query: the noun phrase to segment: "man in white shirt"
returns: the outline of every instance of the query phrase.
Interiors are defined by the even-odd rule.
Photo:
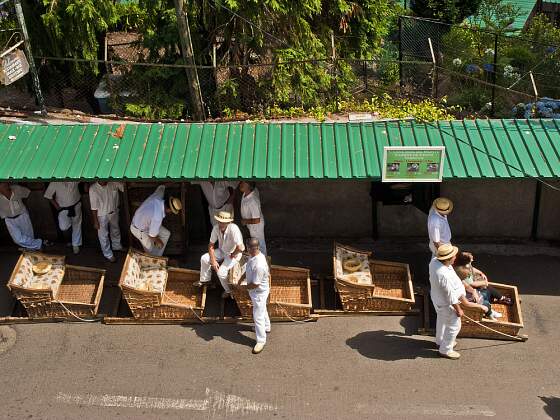
[[[132,235],[136,237],[141,243],[145,252],[155,256],[162,256],[171,234],[169,230],[162,226],[162,222],[166,215],[170,213],[177,214],[182,210],[182,205],[180,200],[174,197],[165,198],[165,185],[160,185],[140,206],[134,214],[130,228]]]
[[[35,238],[33,227],[26,207],[23,200],[29,197],[30,193],[30,189],[17,185],[11,185],[3,181],[0,185],[0,216],[5,222],[7,229],[15,244],[23,248],[30,250],[41,250],[42,246],[49,246],[53,244],[49,241]]]
[[[443,244],[436,250],[436,255],[431,261],[429,265],[430,295],[437,315],[436,328],[436,343],[439,347],[439,352],[440,356],[455,360],[459,358],[460,354],[452,349],[456,346],[456,338],[461,328],[461,318],[463,315],[461,304],[466,306],[479,308],[486,313],[488,309],[482,305],[475,304],[467,301],[466,296],[466,292],[462,282],[457,275],[452,265],[454,263],[458,249],[450,244]]]
[[[94,226],[97,231],[100,244],[104,257],[111,262],[117,262],[112,251],[119,251],[123,249],[121,243],[121,234],[119,224],[119,191],[124,192],[124,184],[120,182],[112,182],[98,181],[90,186],[89,190],[89,194]]]
[[[270,287],[270,276],[269,267],[265,256],[259,249],[260,240],[256,238],[250,238],[248,242],[248,250],[251,257],[243,268],[245,271],[246,284],[233,285],[236,287],[242,287],[247,289],[251,299],[253,307],[253,318],[255,326],[256,338],[256,344],[253,349],[253,354],[258,354],[263,350],[266,343],[266,334],[270,332],[271,326],[266,304],[269,295]]]
[[[222,297],[226,298],[230,296],[231,290],[228,281],[228,275],[229,271],[241,258],[244,247],[242,234],[238,226],[233,223],[233,217],[231,213],[224,211],[220,211],[215,217],[217,223],[212,230],[208,247],[208,252],[204,254],[201,258],[200,281],[194,284],[199,287],[211,281],[211,270],[215,270],[224,290]],[[218,241],[218,248],[214,247]]]
[[[264,230],[265,223],[261,208],[260,197],[258,189],[255,188],[254,183],[250,183],[242,180],[239,184],[239,190],[243,193],[241,201],[240,211],[241,215],[241,224],[247,226],[248,229],[252,238],[257,238],[259,241],[259,251],[266,256],[267,252]]]
[[[72,228],[71,241],[74,254],[78,254],[82,243],[82,216],[81,195],[78,186],[79,182],[50,182],[45,192],[44,197],[49,199],[58,212],[58,221],[61,231],[65,232]]]
[[[215,216],[221,211],[229,212],[233,217],[234,213],[233,203],[234,201],[234,192],[236,187],[237,189],[238,182],[220,181],[196,181],[191,184],[200,186],[208,202],[209,215],[212,226],[216,226],[216,222]]]
[[[429,213],[427,222],[429,237],[429,247],[432,253],[432,257],[434,257],[439,246],[443,244],[447,244],[451,243],[451,232],[447,217],[453,210],[453,202],[445,197],[440,197],[435,199]]]

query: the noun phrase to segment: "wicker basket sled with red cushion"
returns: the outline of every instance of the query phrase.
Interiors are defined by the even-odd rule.
[[[499,303],[491,303],[492,310],[501,313],[503,317],[493,320],[485,317],[481,310],[474,308],[467,308],[463,307],[464,314],[480,324],[473,322],[465,317],[462,320],[462,325],[459,337],[481,338],[511,340],[512,338],[507,336],[518,336],[520,329],[524,327],[519,296],[517,286],[489,282],[488,284],[498,290],[502,295],[510,297],[512,301],[512,305],[508,305]]]

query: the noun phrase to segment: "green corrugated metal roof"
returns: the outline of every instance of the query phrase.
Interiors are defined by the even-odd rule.
[[[518,15],[510,26],[510,29],[517,31],[524,29],[528,19],[536,5],[537,0],[506,0],[502,3],[513,5],[518,11]],[[473,18],[469,16],[468,21],[472,23],[474,22]],[[484,28],[484,22],[480,25]]]
[[[502,178],[532,176],[551,178],[560,176],[560,120],[466,120],[419,123],[410,121],[355,123],[250,123],[130,124],[125,126],[122,138],[114,136],[120,125],[34,125],[0,124],[0,180],[107,179],[151,180],[156,179],[236,179],[241,178],[264,179],[380,179],[384,146],[445,145],[446,149],[445,178]]]

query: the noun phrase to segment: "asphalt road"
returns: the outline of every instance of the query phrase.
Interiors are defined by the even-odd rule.
[[[514,283],[520,287],[525,325],[523,332],[531,337],[524,343],[468,339],[460,339],[458,349],[463,354],[459,362],[439,358],[431,337],[415,335],[418,317],[367,317],[325,318],[313,323],[275,323],[264,352],[257,356],[250,354],[255,335],[247,325],[153,326],[82,324],[41,324],[0,327],[0,361],[1,367],[0,418],[83,419],[127,418],[133,419],[188,418],[199,419],[244,418],[388,419],[411,418],[429,419],[443,418],[560,419],[560,382],[558,364],[560,300],[560,258],[548,256],[508,256],[487,254],[478,256],[479,265],[497,281]],[[7,255],[2,261],[3,276],[15,256]]]

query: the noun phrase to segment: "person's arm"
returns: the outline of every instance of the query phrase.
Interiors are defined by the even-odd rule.
[[[163,214],[152,215],[148,231],[148,235],[152,241],[155,247],[161,248],[165,245],[159,236],[159,232],[162,224],[163,218]]]
[[[440,229],[439,223],[429,222],[428,225],[430,239],[434,245],[436,250],[441,246],[441,242]]]
[[[229,194],[228,201],[227,199],[226,204],[231,204],[233,205],[235,197],[235,190],[230,185],[228,188]]]
[[[475,301],[478,302],[479,298],[478,291],[477,293],[476,289],[469,284],[464,280],[462,280],[462,282],[467,292],[471,293]]]
[[[473,282],[473,287],[480,287],[484,288],[488,286],[488,280],[486,275],[482,271],[477,269],[473,266],[473,275],[478,275],[483,279],[481,280],[477,280]]]
[[[243,252],[243,245],[238,244],[234,250],[230,255],[230,256],[232,259],[236,257],[239,253]]]
[[[259,224],[261,220],[261,214],[260,205],[255,201],[251,201],[248,209],[249,211],[249,218],[243,219],[241,221],[243,225],[254,224]]]
[[[256,277],[252,283],[248,284],[247,285],[247,289],[252,290],[258,288],[262,284],[264,277],[266,274],[266,269],[265,271],[263,267],[258,267],[256,271]]]
[[[208,251],[210,258],[210,263],[212,268],[217,272],[219,269],[219,265],[216,259],[215,252],[215,244],[211,241],[208,246]]]
[[[484,305],[479,304],[471,302],[468,301],[465,296],[461,296],[459,300],[460,305],[467,307],[480,309],[484,313],[488,312],[488,308]]]
[[[101,229],[100,228],[98,217],[98,213],[97,210],[93,209],[92,209],[92,215],[93,227],[97,230]]]
[[[52,187],[52,183],[50,183],[45,192],[44,197],[48,199],[58,212],[59,210],[60,212],[60,206],[56,200],[56,193],[53,186]]]

